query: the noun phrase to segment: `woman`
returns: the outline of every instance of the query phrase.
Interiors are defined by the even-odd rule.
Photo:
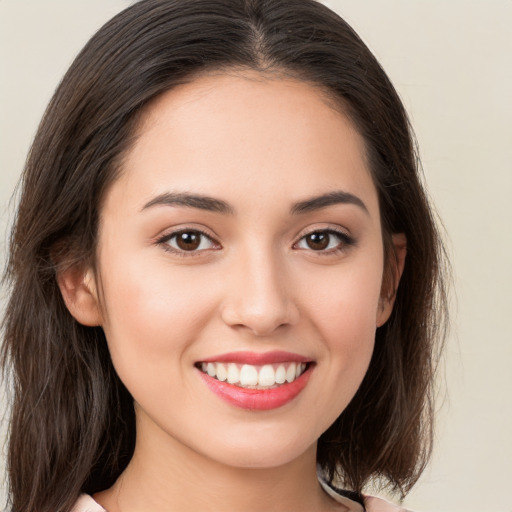
[[[442,248],[419,178],[410,129],[398,96],[374,57],[345,22],[318,2],[299,0],[193,0],[186,2],[142,0],[107,23],[88,43],[63,79],[41,123],[23,177],[23,190],[11,246],[8,274],[12,289],[5,322],[4,362],[14,367],[14,394],[9,451],[9,473],[12,510],[218,510],[264,508],[272,510],[378,510],[383,504],[361,494],[366,483],[378,478],[403,496],[418,478],[430,453],[432,376],[444,307]]]

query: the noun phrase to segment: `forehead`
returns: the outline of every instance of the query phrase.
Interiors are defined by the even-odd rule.
[[[125,199],[129,197],[143,204],[166,188],[223,196],[230,193],[245,193],[270,201],[285,200],[288,194],[291,201],[305,195],[324,193],[330,189],[349,188],[349,192],[365,197],[370,206],[376,206],[376,193],[366,162],[364,142],[351,121],[323,90],[308,83],[290,78],[263,75],[255,72],[206,75],[164,93],[149,105],[140,122],[134,144],[125,159],[120,179]]]

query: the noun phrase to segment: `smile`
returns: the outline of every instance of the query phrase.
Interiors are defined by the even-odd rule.
[[[211,377],[221,382],[225,382],[240,387],[248,389],[271,389],[286,383],[292,383],[303,374],[306,368],[306,363],[294,362],[267,364],[260,366],[245,364],[214,362],[201,362],[200,367],[201,371]]]
[[[284,406],[296,398],[306,386],[316,364],[312,361],[302,356],[285,352],[274,351],[269,353],[259,354],[248,352],[237,352],[214,357],[195,364],[199,375],[210,391],[226,402],[235,407],[253,411],[263,411],[275,409]]]

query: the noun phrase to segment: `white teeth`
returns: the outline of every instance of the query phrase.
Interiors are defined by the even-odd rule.
[[[208,363],[207,366],[207,371],[208,375],[212,377],[216,375],[216,369],[214,364],[212,363]]]
[[[246,364],[242,366],[240,373],[240,386],[254,386],[258,384],[258,371],[254,366]]]
[[[220,363],[218,365],[217,363],[216,378],[220,381],[226,381],[227,379],[227,370],[224,364]]]
[[[260,370],[259,374],[258,383],[259,385],[264,387],[273,386],[275,383],[275,372],[272,365],[264,365]]]
[[[234,384],[239,382],[239,371],[237,365],[233,363],[228,364],[227,378],[227,382],[231,384]]]
[[[275,377],[277,385],[278,384],[283,384],[286,380],[286,370],[284,366],[283,365],[279,365],[276,371],[276,377]]]
[[[246,364],[227,363],[203,362],[199,365],[203,372],[220,381],[226,381],[231,384],[249,388],[269,388],[286,383],[290,383],[297,379],[306,369],[306,364],[293,362],[278,364],[268,364],[261,366],[257,366]]]
[[[294,381],[296,377],[296,366],[298,366],[294,363],[291,363],[287,370],[285,375],[286,381],[290,383]]]

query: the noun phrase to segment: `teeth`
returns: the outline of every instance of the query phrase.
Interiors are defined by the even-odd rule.
[[[258,381],[258,384],[263,387],[273,386],[275,383],[275,371],[271,365],[265,365],[260,369]]]
[[[254,386],[258,384],[258,373],[257,369],[253,366],[247,364],[242,366],[240,373],[240,382],[241,386]]]
[[[207,366],[207,372],[209,376],[214,377],[216,374],[216,369],[214,364],[212,363],[208,363]]]
[[[228,364],[227,377],[227,382],[231,384],[234,384],[239,382],[239,376],[240,374],[237,365],[233,363]]]
[[[257,366],[246,364],[241,365],[234,363],[220,363],[210,362],[208,363],[201,363],[200,367],[203,372],[220,381],[227,381],[228,383],[237,385],[241,387],[256,388],[269,388],[296,380],[306,369],[306,364],[293,362],[280,364]]]
[[[226,381],[227,379],[227,370],[224,364],[220,363],[218,364],[217,365],[216,374],[216,378],[220,381]]]
[[[290,383],[294,381],[296,377],[296,365],[295,363],[291,363],[287,370],[285,375],[286,381]]]
[[[281,365],[277,367],[275,379],[277,384],[283,384],[286,380],[286,371],[285,366]]]

